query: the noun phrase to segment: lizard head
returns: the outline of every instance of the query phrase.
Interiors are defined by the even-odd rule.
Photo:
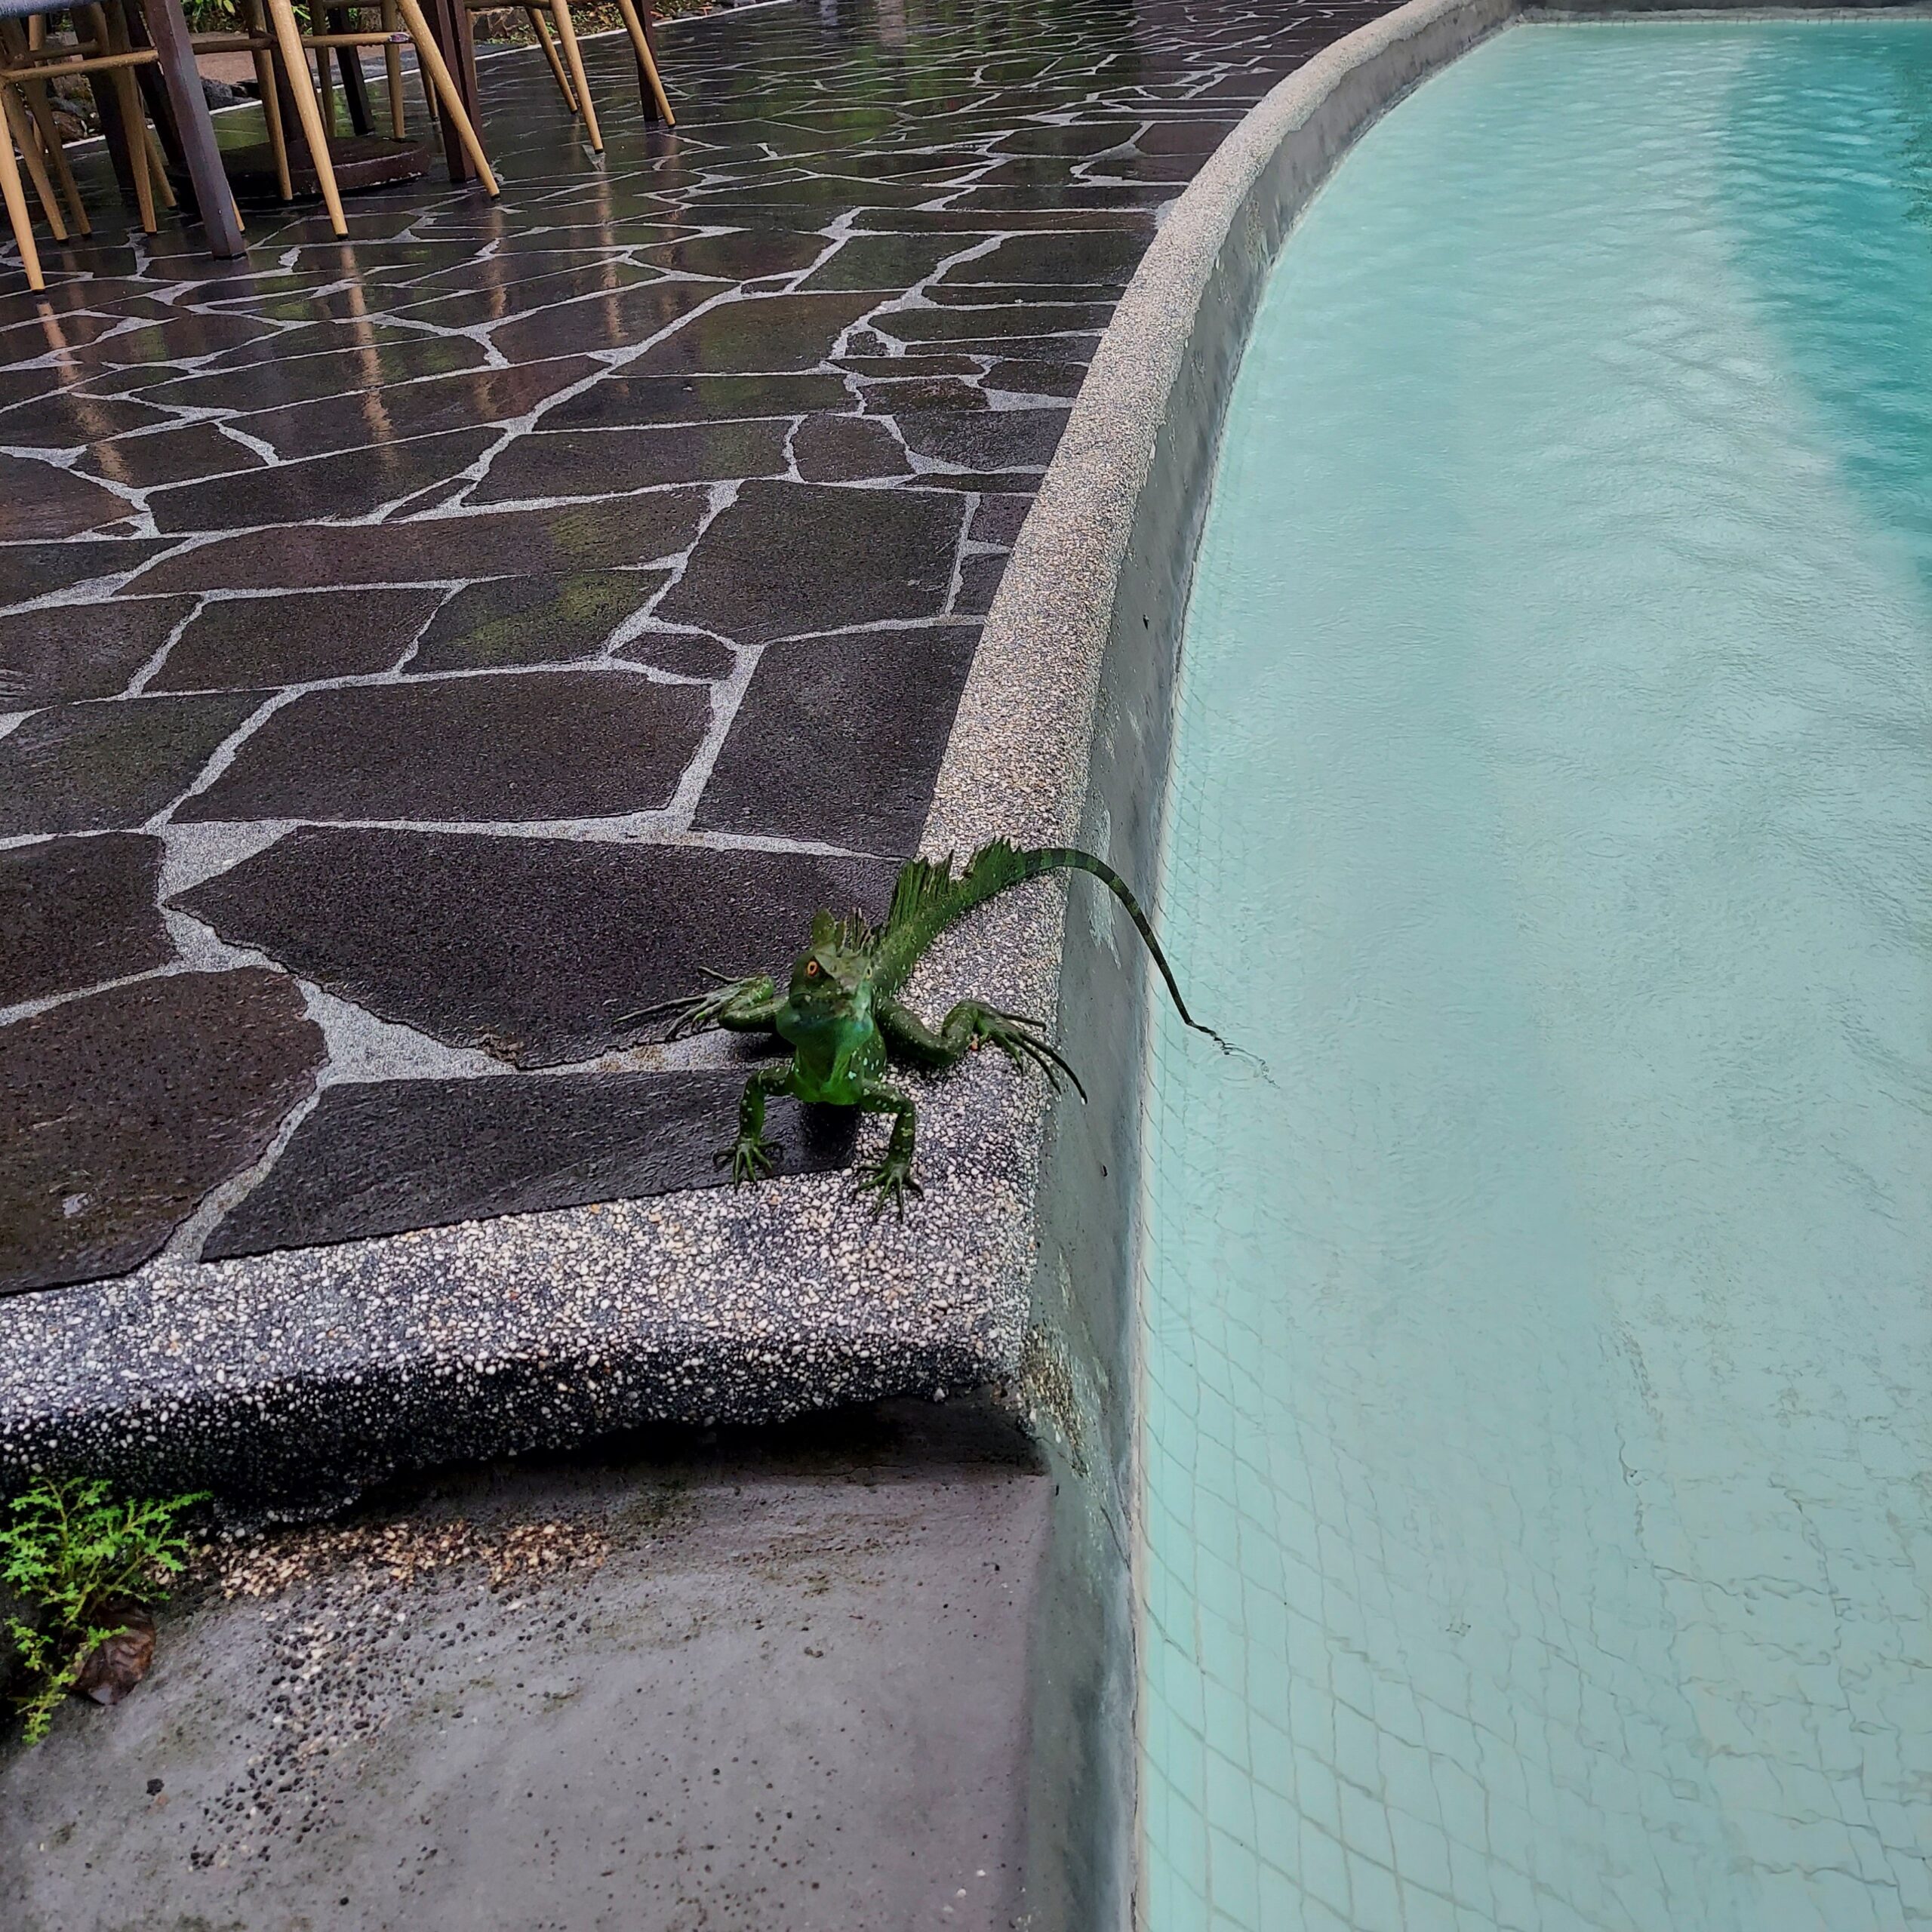
[[[820,913],[814,921],[811,943],[795,962],[789,987],[789,1003],[800,1014],[849,1011],[866,980],[871,962],[869,935],[861,921],[837,921],[829,914]]]

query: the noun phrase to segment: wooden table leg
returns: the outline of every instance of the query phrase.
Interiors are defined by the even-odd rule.
[[[655,60],[651,42],[650,0],[617,0],[617,7],[632,45],[638,72],[641,94],[647,122],[675,128],[676,120],[663,88]]]
[[[193,195],[213,254],[229,259],[242,257],[245,251],[235,205],[220,159],[214,135],[180,0],[143,0],[143,10],[146,29],[160,57],[160,69]]]

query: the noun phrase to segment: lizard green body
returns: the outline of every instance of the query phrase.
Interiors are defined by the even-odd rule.
[[[738,1185],[771,1174],[781,1150],[764,1136],[767,1100],[785,1094],[808,1103],[854,1107],[894,1117],[885,1151],[859,1174],[860,1187],[875,1192],[875,1214],[891,1201],[903,1217],[906,1195],[921,1192],[912,1176],[917,1110],[911,1096],[887,1078],[894,1061],[931,1073],[946,1071],[989,1041],[1019,1066],[1036,1065],[1057,1087],[1060,1072],[1084,1089],[1036,1021],[968,999],[955,1004],[936,1032],[897,996],[919,960],[950,924],[1000,893],[1054,869],[1083,870],[1102,881],[1121,903],[1146,943],[1185,1023],[1204,1032],[1192,1019],[1147,918],[1123,879],[1101,860],[1074,848],[1020,850],[998,840],[979,849],[955,875],[951,862],[911,861],[900,870],[887,921],[876,931],[857,917],[841,921],[820,912],[783,992],[768,975],[718,981],[709,992],[631,1017],[674,1012],[671,1038],[715,1025],[737,1032],[774,1032],[793,1049],[789,1061],[755,1072],[743,1091],[736,1140],[717,1157]]]

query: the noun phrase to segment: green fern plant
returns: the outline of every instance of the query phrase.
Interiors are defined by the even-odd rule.
[[[198,1494],[167,1500],[117,1499],[105,1481],[78,1479],[40,1481],[6,1506],[10,1520],[0,1528],[0,1584],[22,1600],[29,1614],[9,1614],[0,1623],[25,1682],[13,1695],[30,1744],[44,1737],[62,1700],[76,1684],[91,1651],[127,1629],[129,1609],[164,1601],[168,1582],[185,1567],[189,1549],[180,1518],[205,1496]]]

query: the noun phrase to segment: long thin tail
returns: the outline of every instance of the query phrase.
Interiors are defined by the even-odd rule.
[[[1187,1026],[1219,1040],[1220,1035],[1192,1020],[1170,964],[1148,919],[1134,893],[1118,873],[1102,860],[1077,848],[1051,848],[1029,851],[1020,855],[1027,865],[1026,877],[1032,878],[1062,868],[1085,872],[1105,884],[1123,907],[1139,933],[1165,983],[1179,1017]]]
[[[1125,881],[1105,861],[1079,848],[1060,847],[1022,850],[998,840],[975,852],[956,878],[949,861],[940,864],[915,860],[901,870],[881,951],[891,958],[881,962],[897,980],[946,928],[968,912],[1011,888],[1060,869],[1085,872],[1105,884],[1132,920],[1166,985],[1178,1014],[1186,1026],[1211,1038],[1226,1051],[1236,1051],[1218,1033],[1192,1019],[1166,956],[1142,907]]]

